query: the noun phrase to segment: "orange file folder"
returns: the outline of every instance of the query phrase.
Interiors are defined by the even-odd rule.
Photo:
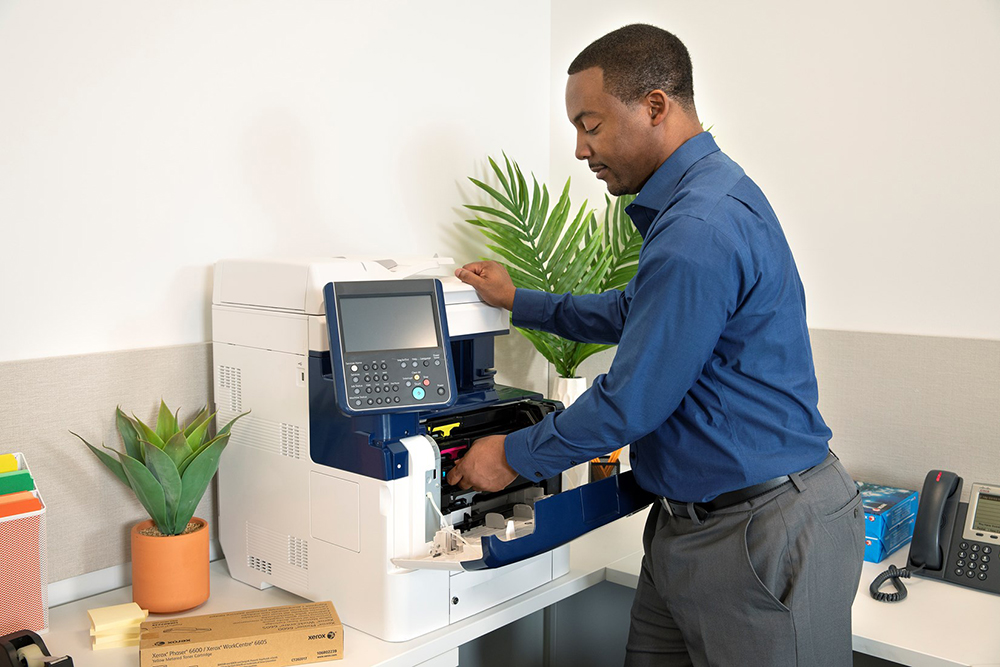
[[[0,518],[12,516],[29,512],[37,511],[42,509],[42,502],[29,491],[24,491],[0,496]]]

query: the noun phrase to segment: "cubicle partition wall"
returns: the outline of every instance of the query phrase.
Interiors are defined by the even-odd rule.
[[[118,403],[141,418],[153,420],[161,394],[185,415],[196,412],[210,397],[211,353],[209,343],[159,348],[0,363],[0,448],[22,451],[32,463],[32,471],[47,495],[50,581],[56,582],[118,566],[112,577],[127,576],[129,526],[145,515],[135,498],[68,430],[117,447],[113,408]],[[822,412],[834,432],[833,447],[855,478],[917,489],[930,467],[952,469],[971,481],[1000,482],[1000,460],[995,456],[1000,418],[1000,341],[812,330]],[[514,333],[497,340],[498,380],[544,392],[549,369],[521,335]],[[614,355],[612,350],[587,360],[580,371],[589,378],[607,370]],[[197,510],[200,516],[214,519],[214,493],[209,492]]]

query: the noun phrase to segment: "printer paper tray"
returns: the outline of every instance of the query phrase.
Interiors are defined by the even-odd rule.
[[[544,498],[534,503],[534,529],[530,534],[506,540],[494,535],[480,538],[481,548],[473,547],[464,553],[435,558],[430,556],[420,558],[392,559],[396,566],[412,569],[476,570],[500,567],[521,561],[553,549],[599,527],[644,508],[652,502],[654,496],[638,487],[631,470],[620,474]]]

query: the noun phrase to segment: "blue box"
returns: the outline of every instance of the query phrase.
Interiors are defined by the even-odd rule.
[[[862,495],[862,503],[866,521],[866,536],[882,540],[896,526],[912,515],[916,514],[918,503],[918,495],[916,491],[861,482],[856,483]]]
[[[912,536],[919,495],[916,491],[861,482],[857,482],[861,495],[865,517],[865,551],[864,560],[871,562],[879,562],[909,542]]]
[[[876,563],[881,561],[889,555],[911,541],[913,532],[916,515],[912,514],[891,529],[884,538],[871,537],[866,535],[865,540],[864,561]]]

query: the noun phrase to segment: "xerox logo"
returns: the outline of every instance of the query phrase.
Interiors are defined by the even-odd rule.
[[[332,632],[327,633],[327,638],[330,639],[335,639],[336,637],[336,632],[334,631],[330,631]]]
[[[307,637],[307,640],[321,639],[325,638],[332,639],[336,638],[336,631],[331,631],[325,634],[321,634],[311,635]]]

